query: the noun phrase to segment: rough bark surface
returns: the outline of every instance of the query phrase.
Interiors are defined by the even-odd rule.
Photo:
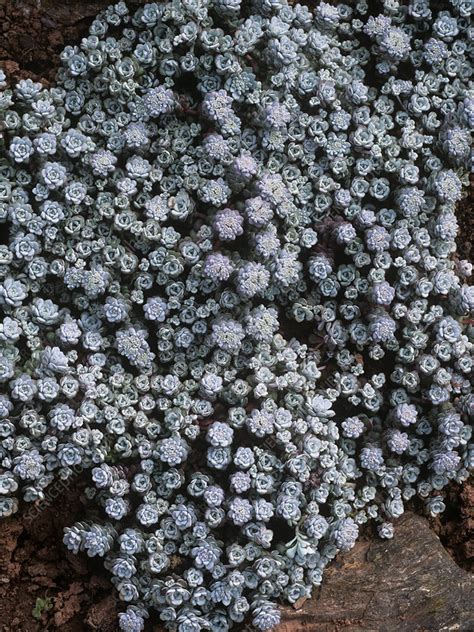
[[[350,632],[399,632],[461,630],[474,630],[474,578],[456,564],[445,550],[436,534],[430,528],[427,520],[409,512],[397,525],[396,536],[393,540],[359,542],[349,554],[338,557],[335,563],[327,570],[323,584],[315,598],[305,603],[300,611],[291,612],[286,609],[284,621],[277,632],[329,632],[335,630],[344,630]]]
[[[466,486],[462,492],[452,489],[447,515],[433,522],[435,533],[426,519],[409,513],[398,523],[394,541],[381,541],[368,537],[347,554],[339,556],[326,572],[322,588],[299,609],[286,608],[278,632],[437,632],[474,630],[474,578],[467,571],[459,567],[447,551],[466,568],[470,568],[474,555],[474,487]],[[0,528],[0,632],[113,632],[117,630],[116,616],[119,608],[106,573],[98,563],[67,553],[61,543],[62,527],[84,517],[79,485],[70,490],[33,520],[25,513],[3,522]],[[59,54],[65,44],[81,41],[94,14],[109,4],[109,0],[0,0],[0,64],[13,82],[25,77],[52,83],[59,61]],[[460,205],[459,218],[461,229],[458,245],[460,258],[469,258],[474,220],[470,198]],[[45,600],[46,606],[35,610],[38,599]],[[130,5],[144,4],[147,0],[131,0]],[[150,622],[146,630],[162,631]]]

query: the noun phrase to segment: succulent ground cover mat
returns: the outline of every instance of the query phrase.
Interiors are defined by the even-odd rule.
[[[0,515],[11,516],[22,502],[40,503],[52,482],[83,474],[88,481],[85,519],[65,529],[64,542],[71,551],[102,557],[124,606],[118,624],[123,632],[141,632],[147,618],[177,632],[226,631],[243,622],[265,631],[278,625],[280,603],[296,603],[321,583],[325,566],[340,552],[352,548],[364,523],[374,521],[382,538],[393,537],[393,522],[416,495],[433,516],[444,510],[443,490],[451,481],[464,482],[472,465],[471,425],[474,401],[470,388],[474,298],[471,263],[456,256],[456,206],[467,183],[474,112],[471,76],[469,2],[408,1],[290,4],[283,0],[177,0],[146,4],[133,13],[122,1],[98,15],[83,41],[65,47],[56,82],[47,88],[26,78],[11,86],[0,75],[0,223],[8,236],[0,251]]]

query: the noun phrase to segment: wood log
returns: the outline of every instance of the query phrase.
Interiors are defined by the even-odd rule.
[[[392,540],[359,541],[351,551],[338,557],[325,573],[322,586],[312,599],[305,602],[300,610],[285,608],[282,622],[277,632],[391,632],[442,632],[453,631],[466,632],[474,630],[474,577],[458,566],[443,546],[426,519],[408,512],[398,523]]]

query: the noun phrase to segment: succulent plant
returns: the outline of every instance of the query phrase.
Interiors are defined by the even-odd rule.
[[[342,4],[317,3],[314,9],[280,0],[175,0],[147,4],[131,14],[123,1],[100,13],[79,45],[66,46],[54,88],[23,79],[12,87],[0,76],[3,157],[0,162],[0,220],[8,231],[8,244],[0,246],[0,515],[17,512],[20,500],[44,500],[55,477],[67,482],[79,469],[88,477],[87,499],[104,516],[101,523],[86,520],[66,528],[64,542],[70,550],[101,557],[126,608],[118,620],[123,632],[139,632],[152,612],[170,631],[226,630],[248,618],[258,630],[269,630],[280,621],[278,604],[309,596],[336,553],[352,548],[365,521],[375,520],[381,537],[393,537],[392,521],[417,494],[433,516],[444,510],[442,490],[451,481],[465,481],[473,462],[470,421],[474,407],[469,380],[472,364],[472,329],[467,318],[474,305],[470,262],[456,260],[456,207],[467,179],[474,101],[469,93],[469,13],[466,2],[450,0],[449,9],[437,10],[424,0],[402,3],[384,0],[375,16],[364,0]]]

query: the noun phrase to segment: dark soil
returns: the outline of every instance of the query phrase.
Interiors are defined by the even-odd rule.
[[[30,78],[47,83],[54,81],[56,70],[59,65],[59,55],[66,44],[76,42],[86,35],[92,18],[102,9],[113,3],[108,0],[0,0],[0,64],[13,82],[23,78]],[[146,0],[129,0],[129,6],[146,4]]]
[[[445,501],[447,510],[439,517],[430,521],[433,528],[447,550],[460,567],[474,573],[474,484],[470,483],[463,486],[453,486],[447,490]]]
[[[474,173],[471,178],[470,187],[466,196],[459,202],[457,215],[459,226],[459,230],[457,240],[457,256],[462,259],[473,261],[472,251],[474,231]]]
[[[113,632],[116,628],[117,606],[106,571],[85,556],[77,556],[68,552],[62,544],[63,528],[84,517],[84,505],[81,498],[81,483],[76,482],[75,486],[62,494],[49,506],[37,514],[27,507],[20,514],[2,522],[0,536],[0,632],[40,632],[44,631],[81,632],[87,630],[97,630],[103,632]],[[46,601],[45,608],[39,605],[42,599]]]
[[[85,508],[81,495],[83,482],[77,481],[49,506],[32,519],[30,509],[26,508],[16,516],[2,522],[0,532],[0,632],[112,632],[118,629],[116,616],[120,609],[110,584],[107,572],[95,561],[68,553],[62,543],[63,527],[84,518]],[[109,0],[0,0],[0,65],[13,83],[27,77],[47,83],[52,82],[59,62],[59,54],[66,43],[79,41],[86,33],[92,16],[109,4]],[[431,521],[432,526],[451,555],[461,567],[472,571],[474,567],[474,485],[466,485],[462,488],[452,487],[447,494],[447,511],[442,517]],[[471,196],[462,201],[459,208],[460,236],[458,242],[459,257],[469,259],[471,254],[474,219]],[[333,620],[323,630],[332,631],[349,629],[344,622]],[[286,630],[297,630],[307,626],[303,621],[295,626],[290,623],[281,626]],[[146,0],[134,0],[131,5],[145,4]],[[362,621],[361,632],[370,632]]]

